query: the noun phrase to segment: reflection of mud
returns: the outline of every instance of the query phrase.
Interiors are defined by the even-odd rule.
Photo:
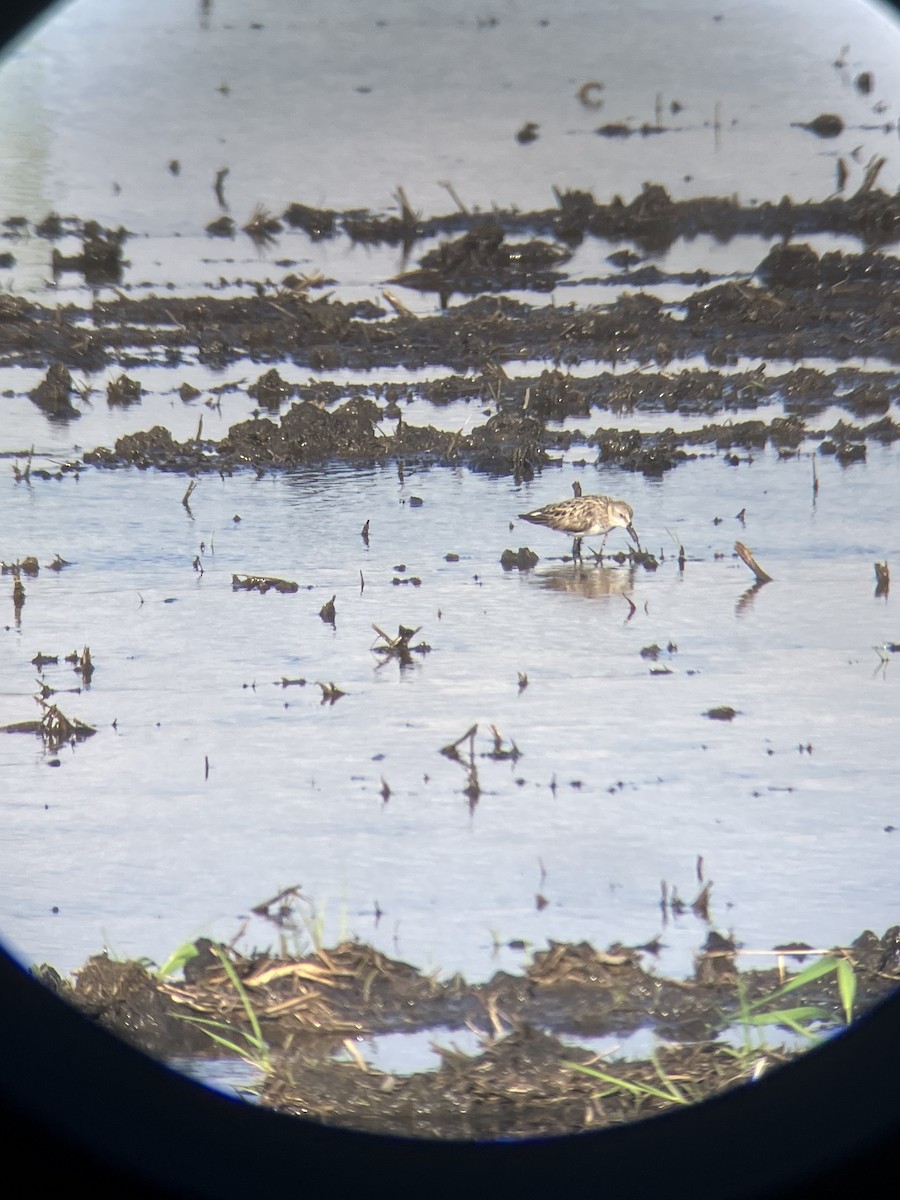
[[[272,1054],[272,1070],[263,1078],[263,1104],[327,1123],[407,1136],[469,1139],[567,1133],[646,1117],[671,1106],[659,1087],[660,1069],[695,1100],[749,1080],[763,1056],[769,1066],[786,1058],[775,1050],[739,1057],[716,1037],[752,1005],[771,995],[784,980],[777,969],[739,971],[735,943],[711,932],[692,979],[673,981],[643,967],[649,949],[551,943],[549,950],[537,952],[520,976],[498,971],[487,983],[472,986],[458,975],[443,983],[360,943],[347,943],[298,959],[246,958],[231,952],[231,962]],[[94,957],[78,973],[74,989],[49,968],[37,968],[38,976],[99,1023],[159,1058],[209,1053],[212,1045],[195,1019],[214,1021],[240,1045],[248,1027],[245,1003],[206,939],[184,969],[185,982],[164,982],[137,963]],[[857,984],[855,1013],[867,1011],[900,981],[897,929],[879,938],[864,932],[846,952]],[[418,1031],[436,1032],[442,1063],[438,1069],[407,1075],[391,1074],[366,1065],[360,1035]],[[579,1038],[607,1035],[622,1037],[642,1027],[670,1043],[659,1049],[657,1061],[598,1060],[594,1051],[577,1045]],[[796,989],[791,1005],[817,1005],[839,1025],[842,1002],[834,971]],[[482,1052],[468,1056],[445,1047],[464,1026],[482,1036]],[[626,1082],[620,1089],[580,1073],[571,1063],[589,1063]],[[792,972],[811,964],[795,948],[784,948]],[[348,1048],[357,1063],[346,1062]]]

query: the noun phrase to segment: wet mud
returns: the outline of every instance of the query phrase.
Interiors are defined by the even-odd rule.
[[[471,985],[459,975],[442,982],[363,944],[351,941],[298,958],[240,955],[201,938],[177,982],[148,970],[144,964],[93,957],[68,982],[49,967],[35,968],[37,976],[95,1021],[159,1059],[212,1054],[203,1025],[234,1041],[253,1033],[245,1005],[249,999],[270,1058],[258,1099],[267,1106],[316,1121],[402,1136],[461,1139],[555,1135],[614,1125],[652,1115],[684,1100],[661,1095],[660,1076],[678,1081],[677,1096],[698,1100],[754,1078],[791,1057],[785,1050],[761,1048],[742,1057],[721,1036],[751,1006],[762,1003],[813,957],[801,945],[782,946],[779,968],[739,971],[739,946],[711,931],[688,979],[666,979],[651,970],[655,946],[596,949],[588,944],[549,943],[518,976],[500,971],[483,984]],[[851,966],[856,982],[855,1010],[862,1014],[900,980],[900,929],[894,927],[879,938],[867,931],[836,955]],[[377,1069],[365,1060],[365,1038],[382,1034],[434,1031],[439,1067],[403,1074]],[[833,973],[797,988],[791,1002],[819,1010],[823,1030],[842,1026],[842,999]],[[664,1041],[654,1060],[601,1056],[579,1039],[626,1035],[647,1029]],[[453,1031],[476,1033],[481,1049],[469,1055],[453,1046]],[[602,1071],[604,1080],[580,1071],[578,1064]]]
[[[257,416],[234,425],[224,439],[178,442],[159,424],[59,467],[62,474],[83,464],[190,472],[281,469],[329,460],[368,464],[394,458],[466,465],[478,471],[528,478],[576,441],[596,451],[598,461],[653,475],[701,453],[757,450],[769,443],[788,456],[809,438],[845,465],[865,459],[867,444],[893,442],[900,430],[889,409],[900,378],[900,262],[879,248],[900,238],[900,201],[872,188],[849,199],[747,206],[716,198],[676,202],[659,185],[646,185],[640,197],[601,206],[586,192],[561,192],[555,211],[457,215],[423,220],[404,204],[401,217],[329,212],[292,204],[277,225],[302,230],[313,240],[338,236],[372,243],[401,241],[410,256],[421,238],[445,238],[381,292],[386,304],[317,294],[325,280],[286,273],[280,283],[258,284],[252,295],[130,295],[128,284],[97,290],[88,302],[49,307],[21,296],[0,295],[0,366],[40,368],[46,375],[26,394],[51,422],[65,424],[81,415],[74,373],[121,369],[106,386],[108,406],[140,406],[145,398],[139,368],[164,361],[169,368],[196,363],[218,370],[249,360],[262,368],[245,392],[258,404]],[[657,253],[678,239],[710,234],[722,242],[746,233],[779,238],[747,276],[715,278],[706,270],[670,274],[628,249],[609,254],[609,273],[577,284],[596,284],[596,302],[587,307],[565,302],[566,266],[583,239],[626,240],[646,253]],[[121,271],[128,233],[57,216],[34,228],[39,237],[79,236],[82,254],[54,260],[57,269],[78,270],[92,283],[105,262],[111,274]],[[410,385],[369,383],[363,391],[326,382],[290,384],[278,371],[286,363],[313,373],[326,371],[433,370],[440,376]],[[461,434],[404,422],[401,402],[416,397],[439,407],[461,399],[483,407],[490,418]],[[691,432],[623,430],[622,417],[632,414],[708,415],[709,423]],[[821,232],[854,234],[860,252],[818,252],[800,239]],[[433,292],[447,308],[417,317],[397,296],[405,289]],[[679,301],[666,302],[644,289],[671,282],[690,289]],[[554,289],[554,305],[501,295],[514,288],[520,295]],[[510,376],[511,365],[546,361],[538,374]],[[580,432],[554,427],[570,417],[598,423]],[[834,370],[782,365],[810,358],[830,361]],[[178,391],[186,404],[202,394],[185,380]],[[847,412],[836,425],[818,419],[834,407]],[[634,287],[606,303],[604,288]],[[753,411],[774,406],[781,415],[753,418]],[[859,360],[875,358],[881,368],[859,367]]]
[[[842,419],[826,428],[806,421],[795,413],[769,420],[712,421],[696,430],[651,432],[598,425],[592,432],[548,430],[540,418],[507,406],[467,434],[401,422],[392,435],[379,428],[384,413],[372,399],[356,396],[329,411],[310,401],[295,402],[278,422],[260,416],[235,424],[221,441],[197,438],[178,443],[163,426],[119,438],[111,448],[101,447],[86,452],[82,460],[60,465],[59,474],[78,470],[83,465],[110,468],[133,466],[194,474],[209,472],[228,474],[249,466],[258,472],[335,461],[368,465],[399,460],[446,465],[464,465],[476,471],[530,480],[539,469],[559,459],[558,452],[579,444],[595,449],[596,460],[655,477],[700,454],[727,450],[760,451],[770,444],[786,457],[796,452],[805,439],[817,439],[821,454],[834,455],[842,465],[865,460],[867,443],[892,444],[900,435],[900,424],[888,415],[863,424]],[[859,407],[874,385],[862,384],[849,395],[848,404]],[[583,407],[580,391],[563,381],[562,390],[577,394],[566,397],[565,406]],[[637,390],[647,387],[647,377],[642,375]],[[566,416],[561,402],[556,419]]]
[[[275,286],[249,297],[134,297],[98,298],[87,310],[73,304],[57,309],[7,296],[0,306],[0,365],[38,367],[51,362],[82,371],[97,371],[116,362],[129,369],[151,362],[150,352],[162,349],[170,367],[191,359],[216,368],[247,358],[263,363],[288,361],[311,370],[447,367],[460,373],[483,371],[490,362],[544,359],[564,366],[596,361],[614,363],[630,360],[667,367],[673,360],[700,356],[713,367],[735,364],[743,357],[786,360],[814,357],[845,359],[876,356],[894,364],[900,361],[900,333],[893,319],[900,282],[900,263],[879,251],[818,253],[806,244],[778,246],[759,261],[753,278],[711,281],[674,306],[646,293],[624,295],[605,305],[598,281],[598,304],[584,310],[562,302],[551,308],[485,294],[434,315],[412,316],[365,300],[350,303]],[[697,275],[669,274],[654,267],[609,274],[606,283],[642,287],[693,280]],[[503,268],[495,270],[487,287],[488,262],[478,281],[482,292],[525,286]],[[428,276],[412,275],[417,288],[437,291],[444,285]],[[454,287],[460,273],[449,272],[445,286]]]

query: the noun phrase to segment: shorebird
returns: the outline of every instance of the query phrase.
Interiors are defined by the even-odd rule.
[[[573,535],[572,558],[576,561],[581,559],[581,544],[583,537],[603,535],[600,555],[609,532],[614,528],[623,527],[640,550],[640,544],[633,526],[633,509],[625,501],[602,495],[577,495],[573,498],[552,503],[531,512],[519,514],[520,519]]]

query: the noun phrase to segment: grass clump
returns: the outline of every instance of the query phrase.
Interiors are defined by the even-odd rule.
[[[271,1051],[250,998],[227,954],[219,947],[213,946],[211,951],[220,962],[239,997],[251,1029],[245,1030],[231,1024],[205,1017],[179,1015],[179,1019],[195,1024],[215,1043],[237,1055],[244,1061],[266,1074],[272,1071]]]

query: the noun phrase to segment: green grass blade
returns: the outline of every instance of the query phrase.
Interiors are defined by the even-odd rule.
[[[651,1061],[658,1077],[664,1087],[669,1093],[672,1099],[677,1102],[682,1103],[686,1102],[686,1098],[666,1073],[659,1061],[658,1055],[655,1048],[651,1054]]]
[[[178,970],[182,969],[185,964],[198,955],[198,951],[194,944],[188,942],[177,948],[157,971],[157,977],[164,979]]]
[[[233,1026],[225,1022],[218,1021],[211,1018],[200,1017],[183,1014],[177,1014],[178,1019],[186,1022],[193,1023],[205,1028],[216,1028],[233,1031]]]
[[[231,1040],[209,1030],[203,1030],[214,1043],[232,1051],[245,1061],[249,1061],[255,1065],[259,1065],[256,1059],[248,1054],[246,1048],[239,1045]]]
[[[857,990],[857,980],[853,966],[846,958],[839,958],[837,962],[837,979],[840,998],[846,1022],[849,1026],[853,1019],[854,1004]]]
[[[258,1043],[265,1045],[261,1027],[247,992],[239,978],[230,960],[218,947],[214,947],[213,952],[220,960],[230,980],[238,993],[256,1039]]]
[[[572,1068],[636,1096],[644,1098],[651,1096],[669,1103],[689,1104],[688,1100],[675,1089],[671,1091],[665,1091],[648,1084],[638,1084],[599,1071],[581,1064],[565,1060],[562,1065]]]
[[[216,1043],[231,1050],[261,1070],[267,1072],[271,1070],[271,1057],[269,1048],[250,998],[227,955],[217,946],[212,951],[222,964],[227,975],[237,992],[251,1027],[251,1032],[235,1028],[229,1024],[212,1019],[181,1015],[180,1019],[196,1024]],[[223,1029],[232,1035],[230,1039],[212,1031],[216,1029]],[[244,1045],[234,1041],[234,1036],[243,1039]]]
[[[178,1014],[178,1019],[197,1025],[204,1033],[214,1041],[233,1050],[243,1058],[248,1058],[247,1049],[236,1042],[225,1038],[221,1035],[214,1032],[215,1029],[222,1029],[233,1035],[236,1033],[233,1027],[225,1023],[211,1019]],[[252,1039],[242,1031],[238,1030],[237,1035],[249,1041]]]
[[[793,1028],[801,1028],[801,1022],[818,1021],[833,1022],[833,1014],[822,1006],[799,1006],[790,1009],[772,1010],[766,1013],[752,1014],[746,1018],[746,1023],[753,1026],[776,1025],[787,1025]]]
[[[230,1024],[212,1019],[178,1014],[178,1019],[198,1025],[209,1036],[215,1039],[215,1035],[210,1031],[214,1029],[222,1029],[235,1036],[241,1037],[249,1046],[258,1051],[267,1052],[268,1048],[265,1040],[257,1038],[251,1033],[241,1030],[237,1030]],[[242,1055],[246,1055],[246,1050],[241,1050]]]
[[[803,971],[794,976],[767,996],[751,1003],[748,1007],[751,1011],[759,1008],[783,996],[836,970],[839,960],[831,956],[827,956],[812,964]]]

